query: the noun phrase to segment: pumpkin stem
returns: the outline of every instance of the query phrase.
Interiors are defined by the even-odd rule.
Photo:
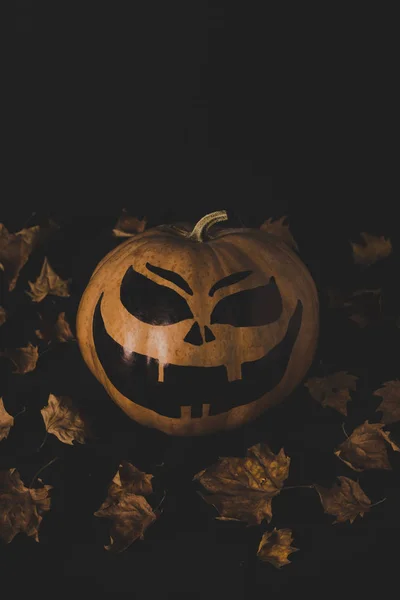
[[[206,235],[208,230],[216,223],[228,220],[228,215],[226,209],[221,211],[217,211],[204,216],[197,223],[188,237],[188,238],[198,242],[204,241]]]

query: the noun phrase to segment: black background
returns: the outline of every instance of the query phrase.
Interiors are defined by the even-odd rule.
[[[347,431],[366,420],[377,421],[379,400],[371,393],[385,381],[399,377],[399,330],[394,323],[399,314],[399,236],[394,207],[389,211],[386,201],[396,198],[387,180],[364,163],[338,171],[335,159],[346,151],[346,136],[335,149],[322,130],[318,148],[327,159],[327,175],[308,165],[300,174],[285,174],[272,157],[275,112],[271,104],[272,93],[270,53],[265,21],[254,15],[244,16],[217,3],[198,3],[192,8],[136,7],[131,15],[87,10],[72,13],[66,5],[53,15],[30,12],[31,26],[20,28],[16,138],[18,149],[18,175],[14,183],[15,201],[1,206],[0,219],[12,232],[53,216],[62,228],[49,244],[34,254],[22,272],[14,294],[8,295],[2,279],[2,303],[10,312],[9,320],[0,330],[1,347],[27,344],[37,326],[37,311],[23,291],[39,272],[45,254],[61,277],[72,277],[71,299],[43,300],[43,308],[65,310],[73,328],[78,301],[92,271],[99,259],[119,242],[110,233],[122,207],[149,218],[149,226],[188,219],[194,221],[213,209],[230,208],[231,223],[258,227],[265,218],[287,214],[302,257],[313,274],[321,297],[321,338],[311,374],[319,376],[342,368],[361,377],[344,425]],[[54,486],[52,508],[42,523],[40,545],[22,535],[1,549],[1,575],[12,590],[64,595],[146,598],[255,598],[268,592],[341,593],[376,591],[395,579],[399,525],[399,455],[391,452],[392,472],[354,473],[332,454],[343,438],[342,416],[331,409],[322,409],[301,386],[285,403],[238,431],[204,438],[175,439],[137,426],[120,413],[86,369],[74,343],[44,353],[35,372],[24,377],[12,376],[10,362],[1,359],[0,392],[11,415],[26,407],[1,448],[1,468],[17,467],[25,482],[55,455],[61,458],[42,473],[44,481]],[[329,487],[340,473],[358,480],[373,502],[388,498],[353,524],[331,525],[333,518],[325,514],[313,489],[288,490],[273,501],[273,527],[291,527],[299,551],[291,556],[292,564],[279,571],[259,563],[255,553],[264,527],[248,528],[241,524],[215,521],[215,511],[198,497],[191,476],[223,455],[242,455],[250,445],[265,440],[276,453],[282,446],[293,461],[288,486],[317,482]],[[121,458],[156,476],[155,505],[167,489],[162,517],[125,553],[114,556],[102,549],[108,541],[108,521],[93,517]],[[96,427],[97,441],[69,448],[51,436],[38,452],[45,431],[39,409],[46,404],[49,392],[71,394]],[[362,330],[348,319],[345,311],[328,309],[326,288],[335,285],[349,292],[362,288],[383,287],[385,319]],[[353,265],[349,240],[357,241],[361,230],[392,237],[394,255],[366,269]],[[44,53],[37,57],[30,32],[45,36]],[[301,149],[305,137],[288,142]],[[394,440],[400,441],[399,428],[392,426]]]

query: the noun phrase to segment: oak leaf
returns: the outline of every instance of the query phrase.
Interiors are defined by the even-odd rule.
[[[289,225],[286,221],[288,216],[284,216],[279,219],[273,221],[272,218],[267,220],[261,225],[260,229],[267,232],[272,234],[280,238],[288,245],[298,251],[298,246],[290,230]]]
[[[55,322],[40,315],[39,316],[42,322],[40,328],[34,332],[38,338],[48,343],[54,342],[67,342],[75,339],[65,315],[65,312],[61,312],[57,317]]]
[[[290,458],[286,456],[283,448],[276,456],[265,443],[261,443],[248,448],[246,458],[228,457],[220,458],[218,462],[196,474],[194,478],[210,493],[208,495],[200,494],[207,503],[215,506],[220,515],[219,520],[237,520],[246,522],[250,525],[261,523],[263,519],[270,521],[272,517],[272,498],[279,493],[289,473]]]
[[[10,430],[14,423],[14,419],[6,410],[4,406],[4,402],[0,396],[0,440],[7,438]]]
[[[113,231],[113,235],[117,237],[130,237],[136,234],[141,233],[145,230],[147,223],[146,217],[140,219],[134,216],[129,215],[126,209],[122,209],[122,213],[114,227]]]
[[[33,345],[29,342],[27,346],[19,348],[11,349],[7,349],[4,351],[0,352],[0,357],[2,356],[11,360],[14,366],[13,372],[17,374],[24,374],[34,370],[36,367],[37,361],[39,356],[38,351],[38,347]]]
[[[135,540],[144,538],[144,534],[148,527],[157,519],[157,515],[145,498],[153,492],[151,481],[153,476],[142,472],[129,462],[123,461],[120,465],[108,489],[108,496],[94,515],[98,517],[107,518],[112,520],[110,535],[110,544],[105,546],[106,549],[115,552],[121,552],[128,548]]]
[[[3,224],[0,223],[0,266],[5,273],[8,281],[8,288],[11,292],[15,287],[19,275],[22,268],[26,263],[33,250],[47,239],[52,231],[57,227],[52,221],[48,227],[35,226],[30,228],[25,228],[16,233],[10,233]]]
[[[389,424],[400,421],[400,380],[394,380],[392,381],[388,381],[384,383],[382,388],[378,389],[374,392],[374,395],[379,396],[383,398],[382,402],[376,410],[382,412],[381,422],[385,424]]]
[[[268,562],[277,568],[281,568],[282,566],[292,563],[288,559],[288,555],[299,550],[291,545],[293,539],[291,529],[275,529],[271,532],[265,532],[263,535],[258,548],[257,555],[262,562]]]
[[[400,449],[390,438],[389,433],[383,430],[384,424],[380,423],[372,424],[365,420],[365,423],[355,428],[351,435],[341,444],[335,454],[339,458],[351,468],[356,471],[363,471],[367,469],[380,469],[391,470],[391,466],[389,460],[387,452],[387,444],[391,446],[394,451],[400,451]]]
[[[45,257],[41,271],[35,282],[28,282],[31,290],[26,292],[32,299],[35,302],[41,302],[48,294],[62,297],[69,297],[70,295],[68,287],[70,280],[64,280],[58,275],[54,271],[48,261],[47,257]]]
[[[351,242],[353,253],[353,259],[355,263],[368,266],[390,255],[392,251],[392,247],[391,240],[382,236],[376,236],[363,232],[359,235],[362,237],[364,243],[362,244]]]
[[[325,488],[317,484],[314,486],[320,497],[325,513],[333,515],[337,518],[332,524],[341,523],[349,520],[352,524],[357,516],[363,517],[365,513],[369,511],[371,507],[371,502],[357,482],[344,476],[339,476],[340,485],[334,484],[332,488]]]
[[[322,377],[314,377],[309,379],[305,384],[313,398],[319,402],[324,407],[330,406],[345,416],[347,416],[347,404],[351,399],[350,391],[355,391],[358,377],[350,374],[345,371],[341,371]]]
[[[62,443],[73,445],[74,441],[83,444],[85,443],[85,438],[89,435],[87,427],[80,415],[78,410],[74,407],[71,398],[64,396],[56,396],[50,393],[47,406],[41,409],[41,413],[45,424],[47,433],[55,435]]]
[[[7,314],[5,309],[4,308],[0,306],[0,326],[4,324],[7,318]]]
[[[39,527],[45,512],[50,510],[51,502],[49,495],[49,491],[53,487],[48,485],[38,488],[27,488],[23,483],[17,470],[14,468],[4,471],[0,471],[0,536],[6,543],[10,543],[18,533],[22,532],[29,536],[33,537],[38,543],[39,539]]]

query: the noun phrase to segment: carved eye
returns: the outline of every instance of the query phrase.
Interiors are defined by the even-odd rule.
[[[239,327],[260,326],[269,324],[278,320],[282,312],[282,299],[278,288],[274,278],[272,277],[267,285],[254,288],[238,292],[224,298],[215,306],[211,316],[211,324],[228,324]]]
[[[120,293],[120,298],[123,305],[131,314],[143,322],[154,325],[169,325],[194,317],[187,303],[182,296],[170,288],[156,283],[136,271],[130,266],[122,281]]]

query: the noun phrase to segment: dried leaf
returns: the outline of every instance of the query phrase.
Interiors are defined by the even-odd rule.
[[[288,216],[284,216],[279,219],[274,221],[271,218],[267,220],[261,225],[260,229],[267,232],[272,234],[280,238],[288,245],[298,251],[298,247],[297,243],[293,237],[289,227],[289,223],[284,223]]]
[[[329,406],[347,417],[347,404],[351,399],[350,390],[355,391],[358,377],[350,374],[345,371],[340,371],[321,378],[317,377],[311,378],[304,385],[309,389],[311,396],[325,407]]]
[[[104,548],[114,552],[121,552],[126,549],[137,539],[143,539],[145,531],[156,520],[157,516],[145,498],[153,492],[151,483],[152,475],[141,472],[129,462],[123,461],[120,466],[108,489],[108,496],[101,506],[94,514],[98,517],[109,518],[112,522],[110,537],[111,543]]]
[[[289,473],[290,458],[286,456],[282,448],[276,456],[266,444],[257,444],[248,449],[246,458],[228,457],[220,458],[218,462],[196,474],[194,480],[199,481],[209,494],[201,496],[208,503],[214,505],[220,514],[220,520],[238,520],[246,522],[250,525],[261,523],[264,518],[269,522],[272,517],[272,498],[279,493]]]
[[[64,280],[54,272],[48,261],[47,256],[44,260],[40,274],[34,283],[28,281],[31,291],[25,292],[31,297],[34,302],[41,302],[48,294],[63,297],[69,297],[70,295],[68,288],[69,280]]]
[[[390,239],[387,239],[383,236],[376,236],[363,232],[359,235],[363,238],[364,244],[359,244],[352,242],[351,243],[353,251],[353,261],[358,264],[369,265],[373,264],[379,260],[384,258],[390,255],[392,251],[392,245]]]
[[[263,562],[268,562],[277,568],[281,568],[282,566],[292,563],[288,559],[288,555],[299,550],[291,545],[293,539],[291,529],[283,529],[277,530],[275,527],[272,532],[265,532],[259,545],[257,555]]]
[[[141,233],[145,230],[147,223],[146,217],[141,220],[136,217],[129,215],[126,209],[123,209],[122,213],[115,226],[113,230],[113,235],[117,237],[130,237],[136,234]]]
[[[390,439],[389,432],[383,431],[384,423],[371,424],[367,421],[362,425],[358,426],[346,440],[341,444],[335,454],[339,458],[355,471],[363,471],[366,469],[380,469],[391,470],[391,466],[388,457],[386,444],[390,445],[394,451],[400,451],[400,448]]]
[[[379,320],[382,315],[382,289],[367,289],[365,290],[359,290],[353,293],[349,300],[344,303],[344,307],[350,307],[351,309],[350,319],[357,323],[362,328],[366,326],[370,323]]]
[[[41,315],[39,315],[42,321],[40,329],[36,330],[35,333],[38,338],[43,340],[48,343],[53,342],[66,342],[75,339],[71,330],[70,326],[65,317],[65,312],[60,312],[55,323],[51,320],[46,319]]]
[[[4,402],[0,396],[0,441],[8,437],[9,432],[14,423],[14,418],[5,411]]]
[[[392,380],[384,383],[382,388],[378,389],[374,392],[374,395],[379,396],[383,398],[382,402],[376,410],[383,413],[381,420],[384,424],[389,424],[400,421],[400,380]]]
[[[47,239],[49,235],[57,226],[53,223],[46,227],[35,226],[30,228],[24,229],[16,233],[10,233],[3,224],[0,223],[0,265],[5,273],[8,281],[8,288],[10,292],[14,289],[20,272],[22,268],[26,263],[33,250]]]
[[[38,533],[40,524],[43,518],[43,513],[50,510],[51,500],[48,493],[52,486],[45,485],[41,488],[32,489],[25,487],[16,468],[5,471],[0,471],[0,536],[6,543],[10,543],[17,534],[21,532],[32,537],[38,542],[39,538]]]
[[[0,326],[4,324],[7,318],[7,314],[5,309],[4,308],[0,306]]]
[[[66,396],[56,396],[50,393],[47,406],[40,410],[43,417],[47,433],[53,434],[62,442],[66,444],[73,445],[73,441],[83,444],[88,436],[88,432],[87,427],[80,415],[78,410],[74,407],[70,398]]]
[[[348,520],[352,523],[358,515],[363,517],[365,513],[369,511],[371,507],[371,502],[357,482],[344,476],[339,476],[340,486],[336,484],[331,488],[325,488],[317,484],[314,486],[320,497],[325,513],[333,515],[337,517],[333,524],[342,523]]]
[[[0,352],[0,356],[2,356],[10,359],[14,365],[14,369],[13,372],[17,374],[24,374],[34,370],[36,366],[38,358],[38,347],[28,343],[29,344],[25,347],[13,349],[7,349],[4,351]]]

